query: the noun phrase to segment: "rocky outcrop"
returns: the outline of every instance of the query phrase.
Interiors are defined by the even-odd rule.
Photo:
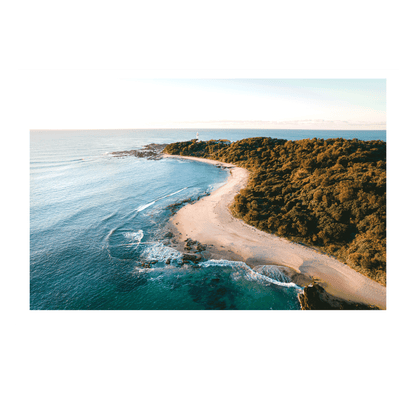
[[[316,283],[311,284],[313,285],[308,285],[299,296],[299,300],[302,308],[302,310],[362,310],[379,309],[372,305],[368,305],[351,301],[347,301],[331,295],[325,291],[323,287]]]
[[[206,245],[204,245],[196,241],[189,238],[185,240],[185,245],[184,249],[190,251],[192,250],[196,252],[200,252],[206,250]]]
[[[189,203],[189,204],[193,204],[198,201],[202,198],[209,195],[210,193],[206,191],[205,192],[197,197],[198,198],[193,197],[183,200],[179,202],[168,205],[167,207],[171,212],[172,215],[179,211],[183,206]]]
[[[200,255],[196,255],[188,254],[184,253],[182,258],[184,263],[189,262],[187,261],[192,261],[193,263],[197,263],[201,261],[202,260],[202,256]]]
[[[189,263],[191,262],[196,264],[204,260],[205,260],[201,254],[200,255],[201,252],[206,250],[206,246],[196,241],[189,238],[185,240],[184,251],[187,251],[187,253],[184,253],[182,259],[183,259],[183,263]]]
[[[158,160],[163,157],[162,153],[166,145],[164,144],[157,144],[154,143],[146,145],[141,149],[137,150],[123,151],[118,151],[110,153],[113,157],[121,157],[134,156],[140,158],[146,158],[150,160]]]

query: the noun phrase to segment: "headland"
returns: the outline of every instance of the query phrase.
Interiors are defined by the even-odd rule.
[[[376,307],[382,309],[386,309],[386,287],[352,269],[338,260],[314,249],[262,231],[245,223],[231,214],[229,207],[240,190],[246,187],[249,179],[249,171],[236,165],[203,158],[169,155],[163,157],[179,158],[216,165],[230,170],[230,177],[226,183],[209,195],[192,204],[188,204],[179,210],[170,220],[172,231],[177,239],[183,243],[188,239],[196,240],[207,246],[211,258],[245,261],[251,267],[259,265],[283,265],[308,278],[313,282],[323,288],[329,295],[347,302],[363,304]]]

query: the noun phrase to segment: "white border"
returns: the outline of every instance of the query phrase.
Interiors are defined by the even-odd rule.
[[[78,326],[82,325],[95,326],[139,326],[143,325],[206,326],[341,326],[403,326],[403,67],[137,67],[17,67],[13,75],[16,79],[15,94],[16,111],[15,120],[15,144],[16,148],[15,169],[15,195],[16,199],[15,238],[16,243],[15,264],[15,308],[14,322],[16,326]],[[30,311],[29,306],[29,283],[30,189],[30,156],[29,135],[30,127],[27,123],[27,110],[23,105],[26,92],[19,88],[19,80],[32,71],[59,71],[63,69],[77,71],[105,71],[122,70],[143,78],[286,78],[299,79],[352,78],[387,79],[387,191],[388,195],[387,210],[388,214],[387,223],[387,274],[388,278],[387,293],[387,310],[383,311]]]

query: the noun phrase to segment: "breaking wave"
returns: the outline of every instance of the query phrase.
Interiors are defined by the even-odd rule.
[[[139,230],[138,232],[130,232],[124,233],[124,236],[128,239],[132,240],[132,243],[137,245],[140,244],[141,241],[144,235],[143,230]]]
[[[153,244],[149,244],[141,253],[141,257],[147,260],[152,261],[165,262],[168,260],[172,261],[181,259],[183,255],[178,251],[159,242]]]
[[[279,271],[279,273],[275,272],[273,276],[269,273],[270,271],[266,268],[269,266],[262,266],[266,269],[263,270],[269,275],[262,274],[250,268],[246,263],[239,261],[232,261],[226,260],[220,259],[222,260],[209,260],[203,263],[201,263],[201,267],[230,267],[233,271],[231,276],[235,279],[243,278],[252,281],[261,281],[280,286],[286,287],[290,287],[299,288],[295,283],[291,282],[284,274]]]
[[[271,265],[261,265],[263,266],[258,266],[254,268],[256,272],[281,282],[284,283],[291,283],[291,282],[288,276],[281,270],[279,266]]]
[[[188,188],[189,187],[184,187],[186,188],[183,188],[177,191],[166,196],[166,197],[174,195]],[[163,198],[165,198],[164,196]],[[162,199],[161,197],[160,199]]]
[[[152,205],[157,201],[155,200],[156,201],[152,201],[152,202],[138,207],[136,210],[138,212],[142,211]]]
[[[188,188],[189,187],[186,187],[179,190],[169,194],[156,199],[147,204],[139,206],[136,210],[138,212],[142,211],[152,205],[156,202],[160,200],[164,199],[179,193]]]

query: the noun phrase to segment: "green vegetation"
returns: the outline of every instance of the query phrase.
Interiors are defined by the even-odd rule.
[[[386,282],[386,143],[381,141],[368,141],[337,139],[310,139],[291,141],[257,137],[234,142],[218,141],[201,142],[196,140],[169,144],[165,149],[165,153],[206,158],[227,162],[246,168],[251,172],[248,186],[237,195],[231,208],[233,215],[264,231],[318,248],[334,256],[360,272],[383,284]]]

